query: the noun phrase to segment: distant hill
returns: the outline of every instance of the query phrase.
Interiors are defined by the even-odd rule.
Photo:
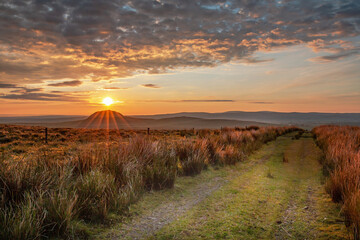
[[[157,119],[142,118],[138,118],[125,116],[117,112],[109,110],[104,111],[99,111],[82,120],[59,122],[52,118],[41,119],[37,122],[33,122],[34,119],[26,123],[22,122],[23,125],[28,125],[63,128],[98,128],[121,129],[145,129],[149,128],[154,129],[189,129],[193,128],[198,129],[205,128],[214,129],[218,129],[222,127],[243,127],[252,125],[263,126],[267,126],[270,124],[251,121],[244,121],[224,119],[205,119],[193,117],[173,117]],[[49,119],[52,121],[45,122]],[[10,123],[18,123],[16,121]],[[63,119],[61,116],[59,119]]]
[[[185,112],[170,114],[146,115],[137,115],[132,117],[143,118],[147,118],[158,119],[174,117],[193,117],[207,119],[223,119],[236,120],[247,121],[264,122],[272,124],[289,125],[295,125],[309,127],[326,124],[349,125],[360,125],[360,113],[318,113],[314,112],[304,113],[293,112],[289,113],[263,111],[259,112],[228,111],[230,112],[215,113],[197,112]]]
[[[55,123],[67,121],[72,121],[81,120],[86,118],[86,116],[78,115],[42,115],[38,116],[0,116],[0,123],[4,123],[11,124],[11,123],[15,124],[19,124],[26,123],[24,124],[31,123]]]
[[[108,110],[96,112],[88,117],[76,115],[70,116],[58,115],[38,116],[16,117],[0,117],[0,123],[4,123],[41,126],[56,127],[87,128],[134,129],[144,129],[148,128],[157,129],[187,129],[194,128],[198,129],[203,128],[242,127],[252,125],[266,126],[269,125],[294,125],[309,129],[315,126],[327,124],[348,125],[360,126],[360,113],[299,113],[295,112],[291,113],[269,112],[264,111],[260,112],[252,112],[234,111],[219,113],[193,112],[186,112],[170,114],[146,115],[125,116],[115,111]]]
[[[204,128],[209,128],[211,129],[225,127],[236,127],[234,126],[242,127],[252,125],[264,126],[269,124],[259,122],[245,121],[222,119],[204,119],[192,117],[175,117],[156,119],[128,117],[114,111],[108,110],[96,112],[84,120],[45,124],[50,127],[62,127],[85,128],[98,128],[121,129],[144,129],[148,128],[155,129],[188,129],[193,128],[197,129]]]

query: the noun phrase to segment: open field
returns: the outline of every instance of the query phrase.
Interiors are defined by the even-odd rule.
[[[168,130],[146,131],[73,129],[49,128],[46,144],[44,128],[7,125],[0,125],[1,169],[0,173],[1,185],[0,239],[39,239],[43,238],[66,239],[287,239],[358,239],[358,190],[356,170],[357,162],[351,160],[358,155],[358,128],[322,127],[314,129],[315,142],[312,133],[293,127],[255,127],[215,130]],[[330,141],[335,135],[343,144],[351,141],[345,155],[338,150],[340,143],[334,140]]]
[[[1,238],[30,239],[51,236],[87,238],[89,235],[83,227],[84,223],[107,222],[110,214],[125,215],[128,211],[128,207],[139,199],[143,192],[172,188],[177,177],[197,175],[210,166],[232,165],[245,159],[250,153],[260,148],[262,144],[273,140],[280,136],[297,128],[284,127],[276,128],[272,127],[266,128],[250,127],[246,129],[234,129],[191,131],[158,131],[147,137],[144,132],[108,130],[60,129],[52,129],[48,137],[48,144],[44,144],[44,140],[39,134],[42,128],[20,127],[3,125],[1,129],[2,146],[1,151],[1,214],[0,219],[2,227],[0,234]]]

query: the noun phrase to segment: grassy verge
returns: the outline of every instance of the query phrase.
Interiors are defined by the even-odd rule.
[[[354,239],[360,239],[360,153],[359,149],[360,141],[360,127],[344,126],[332,126],[318,126],[312,130],[318,145],[324,152],[324,156],[321,163],[323,164],[325,174],[327,175],[326,190],[330,195],[333,201],[342,204],[342,210],[346,225],[350,231],[352,231]]]
[[[10,154],[1,154],[0,180],[0,238],[23,239],[36,239],[40,237],[87,238],[94,234],[99,228],[91,226],[99,224],[110,224],[129,213],[129,207],[141,197],[144,192],[168,189],[172,188],[178,176],[193,176],[199,174],[206,168],[232,165],[243,160],[250,154],[261,147],[265,143],[275,139],[279,136],[297,129],[290,127],[276,127],[260,128],[255,126],[247,129],[239,129],[205,130],[188,138],[158,138],[154,136],[138,136],[124,140],[120,138],[116,141],[73,144],[71,151],[65,151],[61,154],[54,152],[47,145],[34,151],[11,154],[10,148],[5,151]],[[209,194],[214,190],[210,189]]]

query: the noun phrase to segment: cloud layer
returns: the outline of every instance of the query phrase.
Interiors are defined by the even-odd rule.
[[[148,83],[150,84],[142,84],[141,86],[149,88],[161,88],[161,87],[155,84],[154,84]]]
[[[48,84],[48,86],[61,87],[74,86],[78,86],[82,84],[82,81],[76,80],[72,80],[74,81],[67,81],[56,83]]]
[[[259,0],[246,0],[242,1],[228,0],[131,0],[127,1],[117,0],[84,0],[80,1],[62,0],[51,0],[47,1],[35,0],[24,1],[18,0],[5,0],[0,2],[0,82],[0,88],[17,88],[29,83],[40,83],[46,80],[57,80],[63,82],[50,84],[47,86],[78,86],[85,80],[97,81],[129,76],[139,73],[159,73],[178,68],[190,67],[213,66],[232,61],[254,64],[270,61],[254,58],[253,53],[260,50],[267,51],[275,48],[305,43],[315,51],[328,51],[331,55],[311,59],[312,61],[327,62],[359,54],[359,47],[341,39],[360,35],[360,2],[356,0],[285,0],[281,1]],[[28,94],[22,98],[52,98],[52,96]],[[147,83],[146,87],[157,87]],[[9,94],[6,98],[16,98]]]

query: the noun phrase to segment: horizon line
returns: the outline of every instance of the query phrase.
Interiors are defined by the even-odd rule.
[[[360,114],[360,112],[317,112],[319,111],[313,112],[315,111],[309,112],[301,112],[297,111],[293,112],[269,111],[268,110],[256,111],[248,111],[234,110],[230,110],[232,111],[216,112],[203,112],[193,111],[186,112],[188,111],[176,112],[165,113],[143,114],[129,114],[126,116],[144,116],[165,115],[177,114],[188,113],[206,113],[211,114],[232,113],[237,112],[252,113],[283,113],[294,114],[298,113],[303,114]],[[36,114],[0,114],[0,117],[29,117],[54,116],[65,117],[63,116],[70,117],[78,117],[89,116],[84,114],[80,115],[66,114],[44,114],[40,115]],[[95,111],[92,113],[90,113],[90,115],[96,112],[106,111],[109,110],[117,112],[120,112],[118,111],[112,110],[110,109],[106,109],[108,110],[103,110]]]

